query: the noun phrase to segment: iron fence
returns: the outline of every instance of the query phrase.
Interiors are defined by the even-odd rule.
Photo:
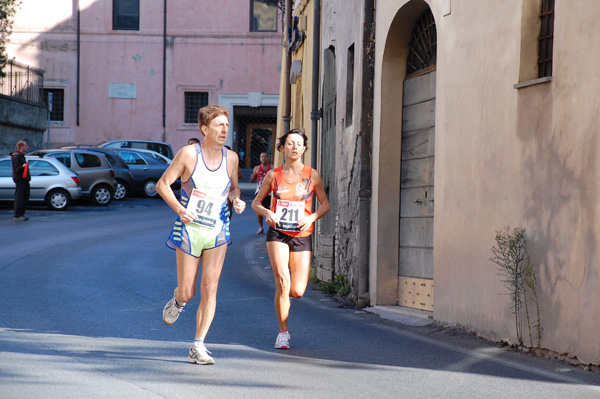
[[[44,103],[42,92],[43,90],[43,70],[17,62],[13,60],[9,60],[4,70],[6,76],[0,78],[0,94],[26,101],[36,103]]]

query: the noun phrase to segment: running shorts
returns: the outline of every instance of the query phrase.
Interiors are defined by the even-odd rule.
[[[267,233],[266,240],[268,242],[270,241],[281,242],[288,245],[290,252],[303,252],[307,251],[312,252],[312,236],[302,237],[296,237],[290,236],[280,231],[270,227]]]
[[[216,232],[201,226],[195,223],[183,224],[178,217],[166,245],[172,249],[179,248],[184,252],[195,257],[200,257],[203,251],[212,249],[226,244],[231,245],[230,224],[229,218],[224,222],[222,230]]]

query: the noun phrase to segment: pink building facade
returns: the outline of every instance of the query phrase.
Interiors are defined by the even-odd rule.
[[[142,139],[168,142],[176,152],[189,138],[201,136],[197,124],[197,109],[206,104],[221,104],[231,111],[229,145],[243,154],[252,138],[252,129],[270,129],[276,119],[281,65],[281,10],[263,0],[194,1],[142,0],[27,0],[19,8],[7,47],[8,55],[20,62],[44,69],[44,95],[52,94],[52,109],[50,127],[44,138],[50,148],[73,144],[88,145],[112,139]]]

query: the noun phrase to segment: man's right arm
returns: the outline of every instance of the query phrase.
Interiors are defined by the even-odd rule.
[[[177,153],[174,159],[162,176],[158,182],[156,188],[158,193],[163,199],[178,215],[183,223],[189,223],[196,219],[196,214],[192,211],[187,210],[179,201],[170,186],[179,178],[181,178],[184,173],[187,164],[193,164],[195,161],[196,154],[193,146],[185,146]]]
[[[257,166],[253,169],[253,173],[251,174],[250,181],[251,183],[255,183],[257,181],[257,177],[258,171],[259,166]]]

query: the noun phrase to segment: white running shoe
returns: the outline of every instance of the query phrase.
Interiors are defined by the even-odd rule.
[[[165,306],[163,310],[163,320],[165,324],[170,325],[174,323],[178,318],[184,307],[177,305],[175,297],[173,297]]]
[[[290,335],[288,331],[284,332],[280,332],[277,337],[276,342],[274,346],[275,349],[289,349],[290,347]]]
[[[215,363],[213,358],[208,354],[210,353],[206,348],[204,344],[193,344],[189,351],[189,359],[188,359],[190,363],[194,363],[202,365],[211,365]]]

